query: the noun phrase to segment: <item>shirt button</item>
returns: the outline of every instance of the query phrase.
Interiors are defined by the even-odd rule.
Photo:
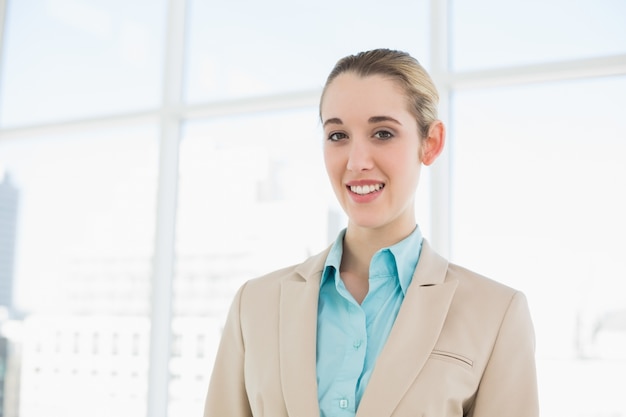
[[[346,399],[341,399],[339,402],[339,407],[342,409],[344,409],[348,407],[348,400]]]
[[[359,349],[362,343],[362,341],[360,340],[355,340],[353,343],[353,348],[355,349]]]

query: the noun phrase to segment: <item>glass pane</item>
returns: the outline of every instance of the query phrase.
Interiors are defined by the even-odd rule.
[[[623,278],[626,271],[626,200],[623,195],[626,188],[626,119],[622,116],[626,103],[626,77],[615,77],[457,93],[454,98],[454,137],[453,248],[455,261],[524,291],[528,297],[536,328],[542,408],[545,416],[575,415],[580,416],[605,415],[626,416],[626,407],[622,399],[623,384],[606,383],[621,380],[626,370],[626,283]]]
[[[584,58],[626,53],[626,26],[623,21],[626,14],[626,2],[619,0],[535,0],[523,1],[477,0],[469,1],[453,0],[451,8],[451,62],[454,69],[460,71]]]
[[[122,0],[104,1],[74,0],[7,1],[6,30],[1,82],[0,123],[4,127],[79,118],[152,108],[158,105],[161,97],[161,84],[165,20],[165,0],[146,0],[127,2]]]
[[[2,324],[2,334],[13,344],[8,377],[19,386],[19,408],[11,413],[22,417],[53,416],[132,416],[145,414],[147,383],[151,262],[154,236],[157,174],[157,133],[155,128],[126,128],[76,132],[25,139],[0,141],[0,164],[4,166],[4,180],[0,180],[0,208],[10,206],[17,209],[17,223],[12,225],[16,236],[7,243],[15,247],[14,274],[4,278],[15,284],[14,313]],[[7,193],[17,198],[4,199]]]
[[[179,202],[177,215],[176,272],[174,287],[174,347],[170,365],[172,372],[170,415],[201,415],[211,370],[224,319],[235,292],[244,281],[284,266],[302,261],[308,255],[322,250],[343,224],[334,203],[334,198],[323,167],[321,131],[316,108],[225,118],[213,121],[190,122],[186,125],[181,146]]]
[[[288,92],[320,89],[328,73],[338,58],[365,49],[384,47],[406,50],[428,66],[429,13],[428,0],[412,1],[390,0],[382,7],[380,2],[372,0],[297,2],[287,0],[211,2],[204,0],[190,0],[189,16],[190,20],[186,98],[193,103]]]

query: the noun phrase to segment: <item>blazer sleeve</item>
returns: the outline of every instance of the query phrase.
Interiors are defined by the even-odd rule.
[[[469,417],[539,417],[539,411],[535,356],[535,338],[533,326],[526,298],[522,292],[516,292],[512,298],[504,316],[491,354],[480,383],[476,396],[473,409],[469,412]]]
[[[205,403],[204,417],[252,417],[252,413],[247,396],[244,379],[244,346],[241,327],[240,315],[241,299],[245,285],[240,288],[235,297],[229,311],[218,350],[210,381]]]

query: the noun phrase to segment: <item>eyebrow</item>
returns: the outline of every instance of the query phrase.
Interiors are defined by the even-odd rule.
[[[388,121],[398,124],[399,125],[403,125],[397,120],[389,116],[374,116],[369,118],[369,123],[376,123]]]
[[[331,119],[327,119],[323,124],[324,127],[328,125],[329,124],[336,124],[340,125],[344,123],[338,118],[329,118]]]
[[[395,123],[399,125],[403,125],[397,120],[389,116],[373,116],[368,119],[368,122],[371,124],[378,123],[387,121]],[[329,124],[335,124],[342,125],[343,123],[341,119],[337,118],[331,118],[326,120],[323,124],[324,127],[328,125]]]

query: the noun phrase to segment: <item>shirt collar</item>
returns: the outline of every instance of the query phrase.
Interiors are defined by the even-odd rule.
[[[411,281],[420,256],[423,238],[420,230],[417,225],[413,232],[403,240],[391,246],[383,248],[376,252],[372,260],[375,260],[379,254],[384,255],[384,252],[391,253],[398,273],[398,278],[403,292],[405,294]],[[343,250],[343,240],[347,229],[343,229],[338,235],[330,250],[326,260],[320,285],[322,285],[328,280],[337,276],[334,272],[339,271]]]

